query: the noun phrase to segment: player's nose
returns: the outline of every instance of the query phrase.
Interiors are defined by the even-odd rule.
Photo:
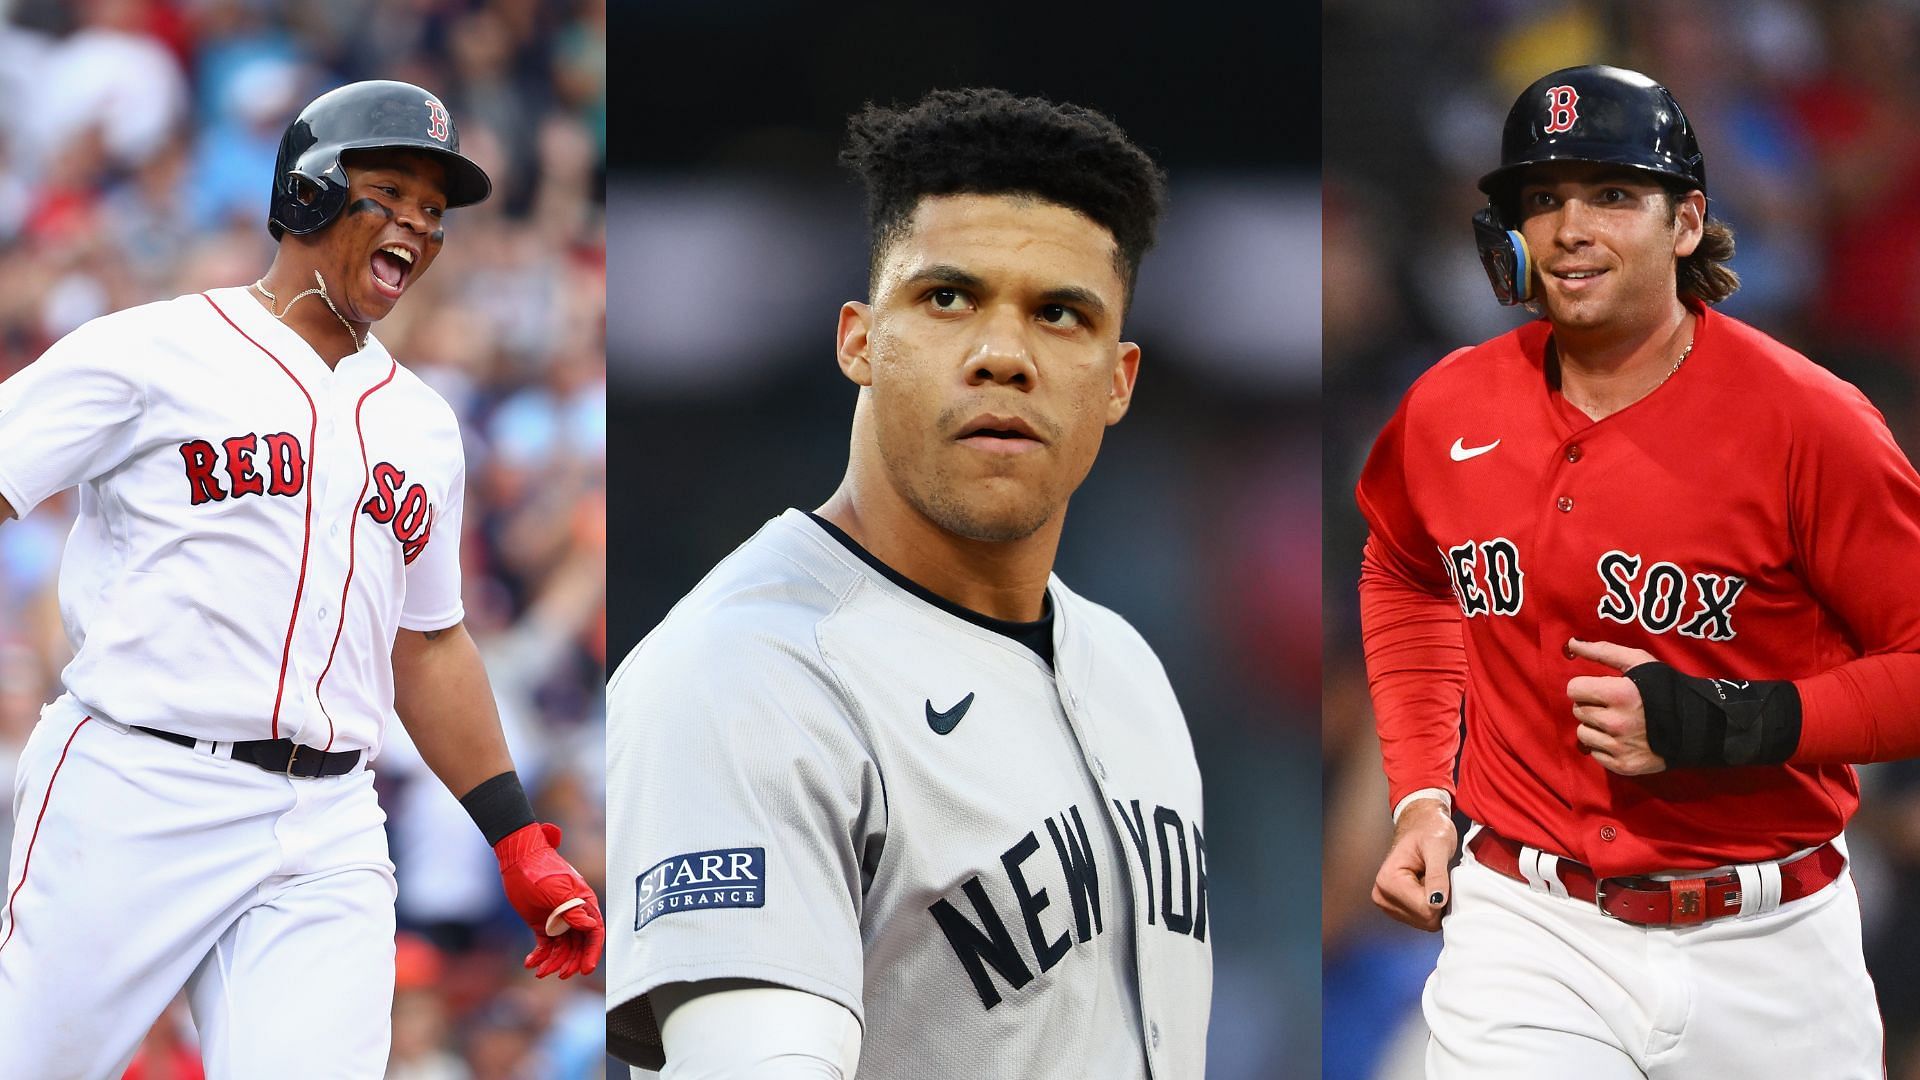
[[[401,199],[394,210],[395,220],[400,226],[410,231],[424,236],[430,234],[434,227],[433,220],[423,203],[409,199]]]
[[[1037,371],[1023,318],[1016,312],[990,309],[978,322],[980,334],[966,360],[966,378],[969,385],[993,383],[1029,388],[1035,383]]]
[[[1592,240],[1593,210],[1583,199],[1574,198],[1563,201],[1555,210],[1554,235],[1556,243],[1563,247],[1571,248],[1580,246]]]

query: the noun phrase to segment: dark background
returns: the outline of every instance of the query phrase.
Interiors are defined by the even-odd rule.
[[[1325,12],[1325,307],[1326,547],[1325,1076],[1331,1079],[1420,1077],[1419,994],[1440,940],[1390,922],[1367,899],[1392,826],[1359,651],[1356,584],[1364,529],[1351,495],[1366,451],[1412,380],[1452,349],[1497,335],[1530,315],[1495,303],[1472,245],[1469,217],[1484,201],[1473,182],[1497,162],[1500,126],[1515,97],[1538,76],[1570,64],[1607,63],[1641,70],[1667,85],[1690,117],[1704,150],[1712,212],[1735,229],[1741,290],[1720,309],[1757,326],[1857,384],[1880,409],[1911,458],[1920,445],[1915,389],[1920,359],[1920,13],[1911,4],[1878,0],[1482,2],[1438,5],[1329,0]],[[1890,1077],[1920,1078],[1920,936],[1920,767],[1904,762],[1862,769],[1863,805],[1847,832],[1863,911],[1866,952],[1886,1024]],[[1819,1024],[1819,1003],[1808,1003],[1808,1024]]]
[[[1197,4],[1126,18],[1105,7],[728,4],[723,15],[687,1],[614,12],[617,115],[610,155],[611,626],[612,656],[619,658],[715,563],[785,506],[816,507],[836,486],[844,469],[854,390],[837,371],[831,345],[839,303],[866,297],[862,190],[834,164],[847,116],[867,101],[914,101],[932,87],[995,85],[1097,108],[1112,116],[1171,173],[1171,200],[1159,247],[1147,257],[1126,334],[1145,350],[1138,396],[1070,510],[1057,573],[1074,588],[1126,615],[1162,656],[1192,727],[1205,780],[1216,973],[1208,1075],[1222,1079],[1319,1076],[1318,911],[1310,884],[1317,863],[1318,776],[1313,764],[1319,700],[1319,29],[1317,8],[1261,13]]]

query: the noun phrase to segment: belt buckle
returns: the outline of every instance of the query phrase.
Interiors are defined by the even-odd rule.
[[[1595,903],[1597,908],[1603,916],[1618,921],[1626,922],[1621,917],[1609,911],[1605,906],[1607,891],[1607,884],[1613,878],[1597,878],[1595,886]]]
[[[307,778],[303,776],[296,776],[293,771],[295,764],[298,759],[301,744],[290,740],[290,751],[284,774],[288,779]]]

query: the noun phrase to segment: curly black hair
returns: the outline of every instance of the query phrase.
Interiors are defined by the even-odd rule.
[[[1116,264],[1130,300],[1141,260],[1152,243],[1165,198],[1165,173],[1111,119],[1091,109],[987,88],[935,90],[910,107],[867,106],[849,119],[847,144],[839,160],[864,180],[869,196],[870,277],[876,277],[887,247],[907,231],[921,197],[954,194],[1027,195],[1082,213],[1111,232],[1117,245]]]

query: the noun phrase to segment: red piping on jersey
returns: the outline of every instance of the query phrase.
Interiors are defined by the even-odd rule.
[[[48,780],[47,790],[22,861],[20,878],[7,902],[7,935],[0,939],[0,949],[4,949],[17,924],[13,916],[14,900],[26,882],[35,843],[51,797],[54,784],[74,739],[91,717],[87,716],[74,729],[63,748],[60,758]]]
[[[321,687],[330,670],[345,623],[347,602],[353,573],[356,549],[355,540],[358,520],[365,502],[371,479],[360,416],[365,402],[375,392],[389,384],[397,374],[397,364],[390,359],[390,367],[386,377],[362,394],[357,403],[354,414],[356,431],[363,463],[363,488],[353,507],[349,531],[349,560],[336,619],[336,631],[329,652],[328,660],[315,684],[315,700],[329,724],[329,738],[323,750],[330,750],[334,737],[334,726],[321,698]]]
[[[288,377],[301,392],[309,404],[311,420],[306,470],[307,476],[301,560],[285,643],[271,719],[271,738],[278,739],[278,718],[280,714],[295,627],[304,589],[304,581],[307,570],[312,528],[312,491],[316,482],[313,467],[317,438],[317,409],[310,394],[301,382],[277,356],[260,344],[236,324],[207,293],[201,294],[228,325],[272,360]]]

